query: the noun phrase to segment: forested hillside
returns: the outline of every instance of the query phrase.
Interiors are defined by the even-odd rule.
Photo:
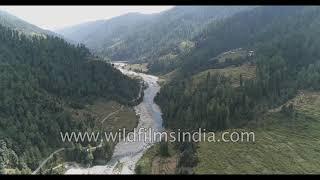
[[[0,9],[0,24],[2,25],[26,34],[29,35],[39,35],[46,36],[44,35],[61,36],[53,32],[46,30],[40,28],[27,22],[22,20],[19,18],[4,11],[1,11]]]
[[[223,173],[259,173],[315,173],[319,164],[317,160],[318,152],[314,146],[315,139],[308,137],[317,137],[318,118],[317,97],[320,81],[319,58],[320,39],[318,35],[320,26],[320,7],[286,6],[267,6],[256,8],[252,10],[238,13],[231,17],[211,24],[199,35],[191,40],[195,45],[194,49],[175,57],[176,64],[160,63],[155,66],[162,75],[162,88],[156,99],[163,113],[164,125],[169,131],[178,131],[182,129],[192,131],[201,128],[219,133],[244,130],[253,131],[259,139],[252,143],[214,143],[210,142],[188,143],[175,143],[175,152],[161,158],[162,147],[157,147],[155,154],[151,149],[140,159],[136,173],[154,173],[154,169],[160,169],[167,173],[172,172],[185,174],[194,173],[198,174]],[[170,159],[176,159],[176,165],[172,170]],[[161,159],[157,165],[156,158]],[[301,141],[305,142],[301,147]]]
[[[80,162],[90,166],[93,162],[103,164],[111,158],[114,144],[101,143],[101,148],[91,152],[91,146],[98,147],[97,143],[65,144],[60,141],[60,132],[116,130],[122,127],[137,127],[138,114],[143,125],[157,120],[159,110],[144,108],[135,112],[131,107],[140,93],[140,80],[125,76],[106,60],[123,60],[133,64],[123,66],[126,70],[153,74],[159,76],[160,91],[146,90],[146,93],[159,92],[154,100],[160,107],[162,113],[163,125],[166,131],[196,131],[200,128],[220,133],[230,130],[255,130],[260,140],[251,144],[239,143],[219,144],[199,142],[179,142],[171,143],[161,142],[146,152],[136,166],[136,173],[167,171],[171,173],[256,173],[313,173],[319,171],[319,150],[314,142],[318,141],[320,93],[320,6],[179,6],[163,12],[154,14],[131,13],[106,20],[102,20],[81,24],[57,31],[72,41],[81,42],[77,45],[69,43],[53,34],[0,11],[0,174],[10,171],[17,173],[29,173],[36,169],[41,161],[51,153],[62,147],[73,147],[64,154],[68,160]],[[110,162],[118,162],[112,172],[127,166],[116,158],[131,162],[131,146],[123,146],[126,151]],[[65,156],[57,161],[52,161],[48,169],[55,167]],[[143,83],[155,88],[156,80],[149,82]],[[153,109],[148,98],[144,105]],[[95,116],[90,115],[90,111],[95,111]]]
[[[234,127],[238,127],[256,119],[259,115],[268,109],[281,104],[295,95],[298,89],[318,89],[319,75],[318,67],[320,55],[318,50],[320,46],[320,40],[318,36],[320,24],[320,9],[316,7],[270,7],[259,7],[250,11],[242,12],[224,20],[214,23],[202,34],[196,38],[195,49],[180,57],[181,63],[175,74],[175,78],[170,82],[165,84],[156,100],[161,107],[166,127],[192,129],[200,127],[219,130]],[[233,87],[231,78],[219,73],[210,74],[209,72],[200,79],[196,87],[192,78],[199,72],[209,69],[221,69],[231,65],[240,67],[247,64],[256,67],[255,78],[245,79],[239,74],[240,87]],[[217,55],[236,48],[253,50],[254,56],[241,57],[219,62]]]
[[[230,16],[237,12],[249,9],[249,7],[243,6],[179,6],[161,13],[149,15],[137,14],[129,14],[103,21],[92,22],[87,24],[84,24],[58,31],[64,36],[73,40],[83,42],[97,54],[103,57],[107,57],[113,60],[122,60],[140,62],[144,62],[156,60],[161,60],[170,61],[171,57],[188,50],[193,47],[193,42],[188,41],[202,31],[207,24],[213,21]]]
[[[18,172],[29,173],[37,167],[39,162],[50,153],[59,148],[64,147],[60,139],[60,132],[71,131],[78,131],[90,128],[90,118],[87,122],[83,122],[72,119],[71,115],[66,109],[67,107],[80,108],[98,98],[104,98],[108,100],[114,100],[124,104],[128,104],[137,97],[140,89],[138,80],[134,80],[124,75],[109,64],[99,59],[95,59],[91,54],[87,48],[82,45],[72,45],[57,37],[49,36],[45,37],[39,36],[27,36],[4,26],[0,26],[0,108],[0,148],[1,152],[0,161],[0,169],[1,173],[5,169],[14,169]]]
[[[113,18],[109,20],[101,20],[89,22],[57,30],[57,32],[67,38],[72,40],[76,42],[83,43],[94,52],[100,55],[101,51],[106,47],[112,46],[120,41],[126,36],[134,31],[139,27],[143,28],[149,21],[154,15],[146,15],[138,13],[129,13],[124,15]]]

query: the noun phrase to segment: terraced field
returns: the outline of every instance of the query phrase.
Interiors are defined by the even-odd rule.
[[[174,149],[173,144],[169,144],[169,157],[161,157],[159,154],[159,150],[160,146],[161,145],[157,144],[148,149],[147,151],[138,162],[136,168],[136,173],[143,174],[174,174],[176,169],[177,161],[177,155],[175,150]],[[137,172],[137,167],[140,166],[140,172]]]
[[[105,101],[101,99],[96,101],[92,104],[91,105],[87,105],[84,109],[73,109],[69,108],[68,110],[71,112],[74,119],[83,120],[81,119],[87,118],[88,114],[92,115],[96,120],[95,124],[96,123],[98,127],[102,126],[100,127],[106,128],[109,130],[113,130],[117,131],[117,130],[122,128],[126,128],[130,130],[137,126],[138,120],[138,118],[133,108],[127,107],[120,104],[114,101]]]
[[[268,112],[257,122],[251,128],[227,130],[230,132],[237,131],[251,131],[255,133],[255,142],[239,142],[235,143],[213,142],[200,142],[198,145],[197,155],[200,160],[194,170],[196,174],[255,174],[259,173],[266,174],[296,174],[307,173],[309,174],[320,173],[320,92],[316,92],[300,91],[296,97],[278,108],[278,110]],[[171,156],[168,158],[163,158],[159,157],[159,144],[156,144],[146,152],[138,162],[137,166],[140,166],[140,174],[169,174],[175,171],[173,165],[176,158],[176,153],[172,145],[169,146]],[[281,107],[293,103],[295,111],[294,115],[290,116],[281,113]]]
[[[295,102],[294,105],[296,113],[294,117],[289,117],[278,111],[268,113],[262,117],[264,123],[260,123],[258,128],[252,128],[249,130],[255,132],[255,143],[215,143],[205,142],[199,143],[199,147],[198,152],[199,162],[195,170],[196,174],[223,173],[238,173],[247,174],[263,173],[267,174],[280,173],[291,173],[295,174],[304,173],[320,173],[320,93],[316,92],[302,92],[290,102]]]

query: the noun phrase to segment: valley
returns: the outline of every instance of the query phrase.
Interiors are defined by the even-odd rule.
[[[34,25],[0,9],[0,174],[192,174],[320,174],[320,37],[320,6],[176,6],[165,10],[148,14],[130,11],[78,24],[50,31]],[[134,130],[150,128],[157,133],[195,132],[201,128],[220,136],[226,132],[255,132],[255,142],[214,142],[180,141],[185,135],[170,142],[158,139],[144,141],[138,140],[128,141],[121,139],[110,141],[105,139],[64,141],[61,133],[115,133],[126,128],[125,139],[140,134]],[[90,10],[81,13],[90,15]],[[111,12],[95,10],[101,13]],[[145,139],[147,134],[142,134]]]
[[[88,168],[71,168],[66,171],[66,174],[133,174],[134,172],[136,162],[138,161],[143,154],[149,147],[153,145],[154,141],[146,141],[126,142],[118,142],[115,148],[112,156],[109,162],[105,165],[99,166],[95,166]],[[144,128],[151,128],[156,131],[162,131],[162,124],[161,111],[157,105],[155,104],[153,100],[155,96],[160,89],[159,85],[157,83],[158,78],[157,77],[141,73],[137,73],[124,68],[125,64],[121,63],[113,63],[121,72],[127,75],[132,76],[140,76],[147,85],[147,87],[144,91],[144,95],[143,100],[140,104],[134,107],[136,113],[139,114],[139,121],[137,129]]]

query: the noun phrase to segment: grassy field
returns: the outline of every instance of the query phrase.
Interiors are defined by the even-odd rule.
[[[188,51],[194,48],[195,47],[195,43],[191,41],[187,40],[186,41],[182,41],[179,45],[180,52],[181,51],[183,52]]]
[[[240,78],[240,74],[242,74],[244,79],[248,79],[255,78],[255,72],[256,68],[254,65],[244,64],[243,65],[238,67],[232,66],[227,67],[222,69],[210,69],[200,72],[193,76],[193,80],[196,86],[198,82],[206,78],[208,72],[212,73],[210,74],[220,73],[230,77],[235,87],[239,86]],[[221,54],[214,58],[212,59],[218,59],[218,62],[223,63],[227,59],[232,59],[230,60],[236,59],[241,57],[244,58],[248,56],[248,50],[239,49],[235,49],[230,51]],[[159,82],[160,86],[162,86],[169,82],[177,76],[177,70],[173,70],[173,71],[159,77]],[[186,46],[192,48],[192,42],[182,42],[180,46],[184,47]]]
[[[165,84],[170,82],[170,81],[176,77],[177,71],[178,70],[174,70],[164,75],[160,76],[159,75],[159,79],[158,82],[160,86],[166,85]]]
[[[120,128],[126,128],[131,130],[132,129],[136,127],[138,123],[138,118],[133,108],[125,106],[122,105],[114,101],[110,101],[98,100],[93,103],[94,104],[88,105],[83,109],[68,109],[72,114],[73,118],[77,120],[81,120],[85,118],[86,118],[87,113],[91,115],[95,118],[95,122],[97,126],[101,126],[103,130],[104,129],[111,130],[116,130]]]
[[[254,65],[244,64],[244,65],[236,67],[232,66],[226,68],[220,69],[209,69],[201,72],[193,76],[192,81],[193,79],[194,87],[196,87],[199,82],[200,81],[206,78],[208,72],[212,75],[218,73],[231,78],[232,84],[236,87],[240,85],[240,74],[242,74],[243,79],[250,79],[255,78],[255,74],[256,68]]]
[[[231,60],[241,57],[246,57],[248,55],[248,51],[247,50],[239,49],[235,49],[227,52],[225,52],[217,56],[215,59],[219,59],[217,60],[221,63],[226,61],[226,59],[231,59]]]
[[[177,155],[175,150],[173,146],[173,144],[168,144],[169,152],[169,157],[161,157],[159,154],[159,150],[160,144],[156,144],[149,149],[147,151],[137,163],[136,167],[140,166],[141,172],[138,174],[174,174],[176,169],[177,159]]]
[[[226,173],[232,174],[233,173],[250,174],[263,173],[267,174],[280,173],[320,173],[320,93],[305,92],[300,94],[294,99],[296,112],[295,117],[291,118],[279,112],[270,112],[263,116],[263,122],[256,128],[247,129],[255,133],[255,143],[215,143],[205,142],[199,143],[199,147],[197,153],[199,158],[199,162],[196,168],[194,169],[197,174]]]

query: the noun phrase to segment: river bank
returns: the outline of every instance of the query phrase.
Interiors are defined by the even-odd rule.
[[[152,141],[140,141],[128,142],[120,141],[116,146],[112,157],[110,161],[105,165],[99,166],[95,166],[87,168],[72,167],[66,171],[66,174],[134,174],[135,166],[137,162],[141,157],[146,150],[151,147],[155,143]],[[115,67],[119,69],[123,74],[141,77],[148,87],[144,91],[144,95],[143,100],[140,104],[134,107],[135,111],[140,116],[138,125],[137,129],[145,128],[146,129],[152,128],[153,131],[162,131],[162,124],[161,111],[158,105],[154,104],[154,99],[156,95],[160,90],[160,85],[156,82],[158,81],[158,77],[142,73],[138,73],[128,70],[124,69],[125,63],[114,63]]]

